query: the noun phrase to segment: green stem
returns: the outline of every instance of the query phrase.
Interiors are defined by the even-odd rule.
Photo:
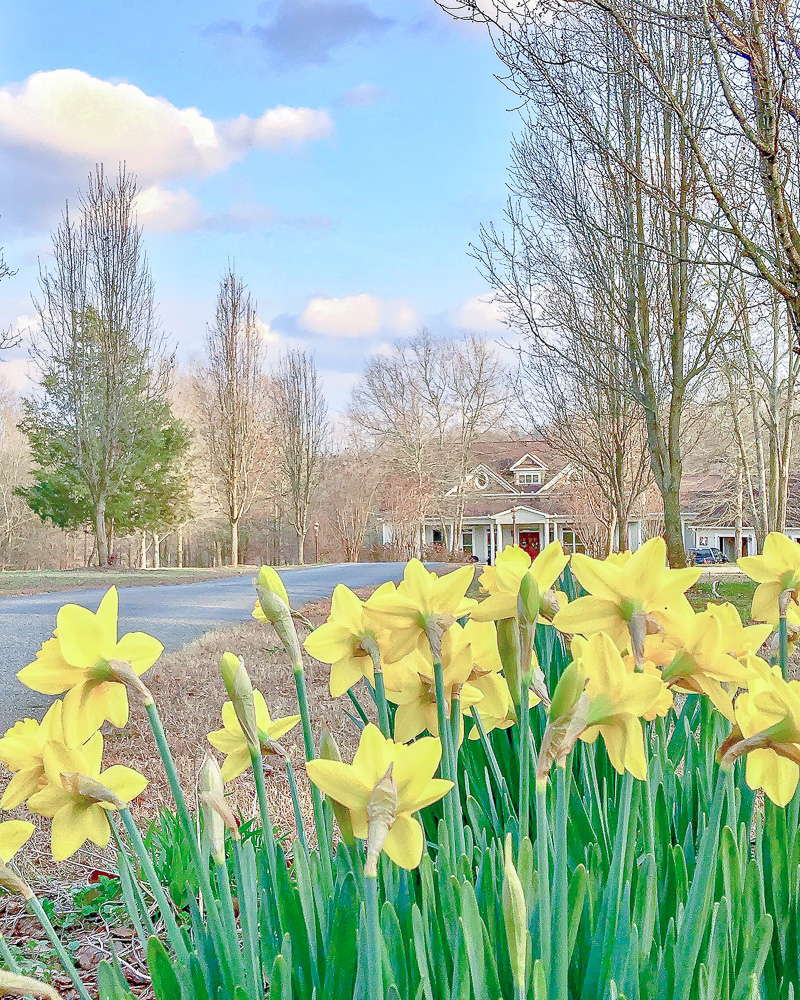
[[[151,700],[145,704],[146,710],[177,810],[178,816],[187,838],[190,853],[198,875],[210,923],[222,947],[227,951],[224,931],[214,895],[211,887],[208,866],[203,862],[196,834],[181,787],[177,771],[155,702]]]
[[[553,891],[553,915],[552,978],[550,995],[553,1000],[569,1000],[568,989],[569,947],[568,912],[567,832],[567,806],[569,773],[567,769],[571,764],[568,760],[567,767],[557,766],[556,801],[556,818]]]
[[[230,947],[231,959],[236,968],[238,974],[236,978],[242,978],[246,984],[249,976],[249,970],[245,965],[243,956],[238,944],[238,933],[236,915],[234,908],[229,875],[226,861],[224,855],[218,860],[214,859],[216,878],[222,901],[222,914],[227,925],[226,930],[226,940]]]
[[[369,724],[369,718],[355,693],[352,688],[347,691],[348,697],[355,708],[358,715],[364,725]]]
[[[530,817],[530,783],[531,761],[530,721],[529,700],[530,675],[527,670],[521,678],[520,691],[519,720],[520,753],[519,760],[519,794],[518,815],[521,840],[529,835]]]
[[[6,939],[1,933],[0,935],[0,955],[5,963],[8,970],[15,974],[20,974],[20,968],[10,949]]]
[[[788,679],[788,632],[786,615],[782,614],[779,619],[779,654],[781,671],[784,679]]]
[[[308,847],[300,805],[294,769],[291,759],[287,757],[285,761],[288,781],[290,786],[290,791],[292,799],[294,816],[298,837],[306,855],[309,855]]]
[[[189,955],[183,935],[179,928],[173,912],[173,908],[165,893],[154,867],[149,853],[129,809],[125,808],[118,812],[127,833],[131,845],[138,858],[156,901],[161,916],[166,926],[168,939],[181,963],[188,963]]]
[[[464,855],[466,851],[463,811],[460,796],[460,789],[457,777],[459,773],[458,766],[458,760],[462,730],[460,703],[460,696],[455,692],[451,704],[450,735],[451,769],[456,784],[454,802],[454,817],[456,837],[459,855]]]
[[[455,783],[455,777],[452,772],[452,757],[450,747],[450,729],[446,711],[446,700],[441,659],[434,657],[434,672],[439,735],[442,747],[441,773],[442,777],[453,782],[453,788],[443,798],[444,817],[454,865],[459,857],[455,833],[455,823],[454,796],[458,796],[458,790]]]
[[[311,783],[312,798],[318,847],[329,890],[333,888],[332,852],[328,829],[323,809],[321,793],[317,786]],[[307,761],[314,760],[316,756],[310,718],[305,672],[302,662],[292,664],[302,724],[305,750]]]
[[[384,737],[391,738],[391,733],[388,706],[385,691],[384,677],[379,658],[374,662],[375,692],[379,723],[379,726]]]
[[[540,950],[546,981],[550,983],[551,953],[551,935],[552,931],[550,887],[549,840],[549,827],[547,811],[547,780],[543,779],[536,782],[536,809],[537,831],[536,843],[537,863],[537,880],[539,903],[539,918]]]
[[[36,896],[32,893],[26,900],[27,905],[37,918],[42,926],[59,959],[81,1000],[91,1000],[89,995],[68,953],[61,943],[53,926]]]
[[[271,819],[266,790],[265,773],[263,759],[261,753],[251,749],[250,753],[254,774],[262,828],[262,836],[267,855],[270,880],[273,898],[276,908],[279,897],[279,887],[277,879],[277,847],[274,829]]]
[[[472,719],[477,728],[482,745],[495,781],[502,796],[510,817],[514,816],[515,812],[514,807],[508,787],[488,736],[476,707],[474,705],[471,710]]]
[[[378,894],[378,881],[376,876],[366,876],[365,881],[365,909],[366,929],[368,944],[367,963],[367,995],[373,1000],[384,1000],[384,987],[382,965],[382,949]]]

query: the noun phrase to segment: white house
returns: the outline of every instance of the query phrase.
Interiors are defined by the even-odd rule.
[[[557,538],[567,552],[584,550],[583,535],[591,507],[575,466],[556,455],[544,440],[528,440],[478,443],[473,449],[474,461],[465,484],[466,499],[463,522],[462,549],[478,561],[492,563],[497,553],[514,542],[534,556],[552,540]],[[686,475],[681,495],[683,537],[687,549],[708,546],[719,548],[733,561],[736,532],[729,509],[729,489],[718,475]],[[448,493],[444,512],[427,517],[419,539],[424,550],[440,544],[450,550],[454,525],[453,511],[458,493],[456,486]],[[634,551],[645,539],[662,530],[658,498],[652,493],[628,522],[627,547]],[[755,532],[745,521],[742,532],[744,554],[757,552]],[[800,518],[791,520],[785,534],[800,541]],[[390,520],[383,523],[383,542],[390,543],[394,533]]]

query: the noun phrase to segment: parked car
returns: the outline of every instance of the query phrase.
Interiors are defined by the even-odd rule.
[[[730,562],[728,558],[719,548],[712,547],[689,548],[688,553],[691,563],[695,565],[710,565]]]

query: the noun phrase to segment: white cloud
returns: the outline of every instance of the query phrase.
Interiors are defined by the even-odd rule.
[[[471,297],[454,310],[451,315],[451,320],[454,326],[468,330],[479,332],[495,333],[506,332],[507,328],[503,320],[503,314],[492,293]]]
[[[409,334],[417,321],[417,313],[411,304],[403,300],[383,300],[365,293],[356,295],[339,298],[315,297],[308,302],[299,319],[300,325],[309,332],[332,337],[358,338],[372,335],[382,329],[389,329],[400,334]]]
[[[102,160],[109,164],[124,160],[145,184],[188,175],[206,175],[218,172],[256,148],[274,148],[321,139],[332,134],[333,124],[327,111],[308,108],[276,107],[253,119],[244,115],[230,121],[213,121],[196,108],[179,108],[163,98],[150,96],[132,83],[110,83],[73,68],[35,73],[21,84],[0,88],[0,147],[12,147],[53,156],[84,168]]]
[[[199,201],[184,188],[174,192],[157,185],[153,185],[137,193],[135,204],[138,221],[148,231],[171,232],[181,232],[197,228],[202,222],[203,212]]]
[[[309,346],[304,340],[284,334],[272,328],[268,322],[257,318],[256,324],[260,334],[266,345],[271,359],[275,360],[278,354],[288,350],[303,350]]]

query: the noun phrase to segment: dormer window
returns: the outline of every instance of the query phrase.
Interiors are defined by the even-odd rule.
[[[541,472],[517,472],[515,475],[515,483],[518,485],[541,485],[542,480],[542,476]]]
[[[484,490],[488,485],[489,480],[487,475],[483,472],[479,472],[474,479],[475,487],[480,490]]]

